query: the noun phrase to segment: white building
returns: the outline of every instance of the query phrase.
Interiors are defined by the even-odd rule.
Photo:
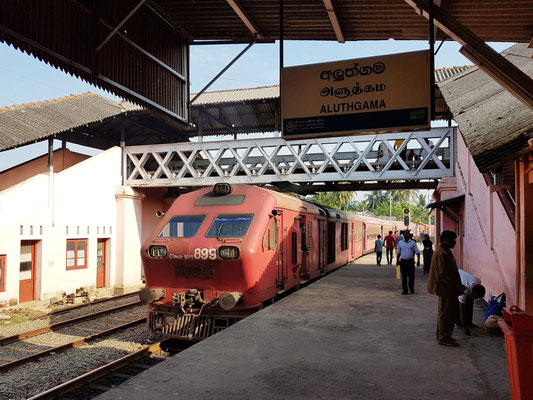
[[[73,291],[81,286],[105,287],[109,285],[118,289],[141,283],[141,265],[139,251],[141,243],[140,216],[136,209],[136,202],[140,208],[141,195],[135,196],[131,190],[121,186],[121,148],[114,147],[51,176],[47,173],[42,173],[0,192],[0,253],[2,260],[0,303],[20,302],[51,297],[58,293]],[[130,227],[123,226],[125,220],[131,220]]]
[[[165,135],[165,121],[132,104],[116,101],[91,93],[41,102],[0,108],[0,151],[48,139],[51,150],[54,138],[63,140],[63,148],[0,172],[0,304],[14,304],[32,300],[45,299],[86,286],[112,288],[117,295],[127,288],[142,283],[140,247],[157,222],[155,212],[164,206],[164,191],[147,192],[150,197],[143,201],[146,195],[122,184],[122,149],[116,144],[137,144],[134,140],[158,141],[156,134]],[[104,151],[92,157],[68,151],[66,141],[89,144]],[[174,133],[174,140],[181,139]]]

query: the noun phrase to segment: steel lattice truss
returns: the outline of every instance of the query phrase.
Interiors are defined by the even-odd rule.
[[[196,187],[213,185],[222,181],[234,184],[274,185],[297,192],[309,192],[329,190],[351,190],[357,188],[390,188],[401,187],[410,188],[435,187],[440,178],[453,176],[456,156],[456,128],[437,128],[430,131],[424,131],[297,140],[289,141],[279,138],[252,139],[210,142],[182,143],[126,147],[124,154],[126,166],[125,184],[135,187]]]

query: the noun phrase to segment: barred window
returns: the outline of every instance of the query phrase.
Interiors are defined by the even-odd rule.
[[[67,239],[66,260],[66,268],[67,270],[87,268],[87,247],[88,239]]]

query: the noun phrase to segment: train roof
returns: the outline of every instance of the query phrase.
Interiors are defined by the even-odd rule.
[[[273,195],[277,199],[278,205],[281,208],[287,209],[295,211],[301,211],[303,207],[307,212],[318,215],[324,215],[324,210],[322,207],[289,195],[264,188],[257,188],[266,191]]]
[[[302,211],[302,210],[312,214],[321,215],[326,215],[324,211],[317,205],[307,202],[295,197],[257,186],[244,184],[240,184],[236,185],[232,185],[231,195],[244,195],[251,194],[253,192],[266,192],[274,198],[276,203],[276,207],[298,212]],[[213,191],[213,187],[204,188],[194,192],[198,196],[206,196],[210,197],[210,195]],[[222,198],[227,196],[221,196]]]

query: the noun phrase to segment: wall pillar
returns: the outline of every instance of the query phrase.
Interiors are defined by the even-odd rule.
[[[142,201],[145,195],[136,191],[132,188],[128,186],[119,186],[116,191],[117,219],[115,276],[113,285],[115,288],[115,294],[119,294],[124,291],[125,287],[141,284],[142,264],[141,262],[140,251],[142,243]]]
[[[522,157],[525,157],[517,163],[518,176],[517,195],[517,213],[516,213],[518,232],[518,247],[519,261],[517,264],[517,292],[518,306],[530,314],[533,314],[533,157],[531,151]]]

